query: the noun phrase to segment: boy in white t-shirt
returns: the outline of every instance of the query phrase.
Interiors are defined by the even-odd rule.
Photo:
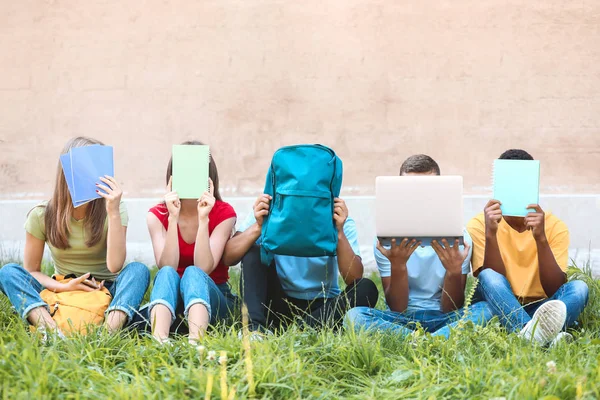
[[[391,246],[383,247],[376,239],[374,251],[389,310],[383,311],[365,307],[358,307],[350,310],[346,316],[346,324],[358,330],[363,329],[395,332],[401,335],[411,334],[418,324],[435,335],[449,336],[451,327],[464,315],[465,286],[470,267],[472,240],[465,229],[464,234],[464,246],[453,243],[433,241],[432,246],[421,247],[419,242],[407,238],[398,243],[393,239]],[[400,175],[440,175],[440,168],[434,160],[425,155],[416,155],[408,158],[401,167]],[[467,318],[475,323],[485,323],[492,318],[492,313],[485,301],[471,305]]]

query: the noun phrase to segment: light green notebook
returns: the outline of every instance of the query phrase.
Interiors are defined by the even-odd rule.
[[[178,193],[180,199],[199,199],[209,187],[209,169],[210,155],[209,146],[205,145],[174,145],[172,149],[172,189]]]
[[[527,209],[528,204],[539,204],[540,162],[537,160],[502,160],[498,159],[494,161],[493,186],[493,198],[501,202],[501,209],[504,216],[511,216],[524,217],[531,211]]]

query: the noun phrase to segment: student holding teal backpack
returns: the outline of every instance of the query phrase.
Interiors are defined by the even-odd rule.
[[[492,317],[492,311],[486,302],[478,302],[465,307],[465,289],[470,268],[472,240],[465,229],[463,235],[464,245],[459,245],[459,240],[433,240],[430,246],[421,246],[421,242],[413,238],[392,239],[389,245],[380,243],[379,239],[375,240],[374,253],[385,295],[388,310],[380,310],[364,307],[358,307],[349,311],[346,317],[346,325],[349,329],[392,333],[400,337],[405,337],[413,334],[419,326],[434,336],[450,337],[451,329],[466,321],[482,325],[488,322]],[[441,171],[437,162],[427,155],[419,154],[410,157],[403,162],[400,168],[400,176],[410,176],[424,178],[441,175]]]
[[[108,289],[112,298],[106,312],[105,325],[111,332],[119,329],[132,320],[139,307],[149,283],[149,272],[146,266],[140,263],[131,263],[124,267],[126,255],[126,236],[128,217],[125,205],[121,200],[122,191],[115,179],[109,176],[101,177],[93,176],[91,186],[85,188],[97,193],[99,198],[75,207],[63,169],[59,163],[55,187],[51,199],[33,208],[29,213],[25,224],[26,236],[23,265],[9,264],[0,269],[0,290],[6,294],[19,314],[31,324],[46,333],[53,332],[60,337],[64,335],[50,313],[65,309],[66,304],[58,305],[45,303],[40,294],[45,289],[60,294],[70,293],[69,299],[77,303],[77,293],[100,291],[104,287]],[[57,274],[62,277],[73,276],[72,280],[53,279],[40,271],[45,245],[49,247]],[[79,137],[69,141],[64,148],[63,155],[83,146],[101,146],[100,142],[89,138]],[[68,305],[74,309],[78,304]],[[81,173],[74,168],[72,172]],[[99,314],[99,321],[104,320]]]
[[[310,327],[339,326],[347,310],[356,306],[375,306],[379,293],[374,283],[364,278],[355,221],[348,217],[348,208],[339,195],[341,187],[342,163],[331,149],[317,145],[301,145],[282,148],[275,153],[267,177],[265,193],[258,197],[249,215],[226,245],[223,256],[226,265],[234,265],[242,261],[241,293],[248,310],[251,332],[268,333],[270,328],[283,328],[296,320]],[[340,274],[346,285],[344,292],[337,286]]]

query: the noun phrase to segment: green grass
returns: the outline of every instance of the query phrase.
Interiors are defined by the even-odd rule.
[[[248,398],[252,379],[257,398],[286,399],[312,398],[389,399],[471,398],[484,399],[503,397],[509,399],[600,398],[600,282],[592,279],[588,267],[582,271],[573,267],[569,274],[587,280],[591,293],[590,304],[582,317],[583,329],[574,333],[576,342],[551,349],[542,349],[523,342],[514,335],[508,335],[495,323],[482,327],[467,326],[447,341],[422,334],[413,340],[403,340],[392,336],[306,331],[293,328],[285,334],[251,345],[252,374],[248,373],[242,342],[236,337],[241,325],[211,331],[204,340],[205,351],[200,353],[180,337],[171,348],[160,346],[147,337],[130,332],[112,336],[99,331],[87,337],[74,337],[45,345],[28,333],[24,324],[12,313],[7,299],[0,294],[0,398],[46,398],[205,398],[208,383],[213,380],[211,398],[221,398],[221,390],[226,387],[230,397],[235,390],[235,398]],[[227,352],[225,385],[220,385],[222,368],[218,361],[207,359],[207,351]],[[555,371],[547,366],[548,361],[556,363]]]

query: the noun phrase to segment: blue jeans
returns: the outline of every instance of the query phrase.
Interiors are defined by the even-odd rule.
[[[559,300],[565,303],[567,310],[567,316],[565,327],[570,327],[576,324],[578,318],[588,301],[588,288],[585,282],[578,280],[568,282],[561,286],[552,297],[522,306],[514,294],[510,284],[505,276],[488,268],[481,271],[478,276],[479,281],[477,290],[479,295],[488,302],[494,314],[498,316],[502,325],[510,332],[520,331],[531,319],[536,310],[543,304],[550,300]]]
[[[211,325],[221,319],[225,319],[230,316],[234,306],[234,297],[231,293],[228,283],[217,285],[200,267],[190,266],[186,268],[181,279],[174,268],[166,266],[160,269],[155,278],[150,302],[146,308],[147,314],[146,319],[150,314],[152,309],[156,304],[161,304],[167,307],[171,313],[173,323],[182,309],[186,318],[190,308],[196,304],[202,304],[207,308]]]
[[[133,262],[123,268],[114,282],[105,282],[105,286],[110,292],[113,298],[106,313],[116,310],[124,312],[128,316],[128,321],[132,321],[135,313],[137,312],[149,284],[150,276],[148,269],[144,264]],[[40,298],[40,293],[44,288],[28,271],[18,264],[6,264],[0,271],[0,291],[6,294],[20,316],[25,320],[33,308],[44,307],[50,312],[48,305]]]
[[[467,313],[465,308],[447,313],[437,310],[430,310],[408,311],[402,313],[386,310],[381,310],[365,307],[357,307],[350,310],[346,315],[344,323],[346,327],[354,328],[357,332],[361,330],[387,332],[405,336],[409,335],[420,325],[425,331],[431,332],[433,336],[442,336],[449,339],[451,330],[457,326],[462,318],[475,324],[485,325],[493,316],[492,311],[486,302],[478,302],[470,306]]]

